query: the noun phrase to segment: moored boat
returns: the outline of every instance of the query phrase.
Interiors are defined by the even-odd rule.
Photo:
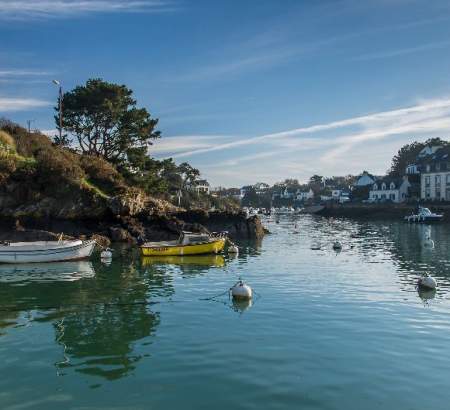
[[[226,238],[225,234],[201,234],[189,232],[182,232],[178,240],[171,241],[151,242],[144,243],[141,247],[142,256],[180,256],[189,255],[212,254],[217,254],[224,249]]]
[[[47,241],[25,242],[7,242],[0,245],[0,263],[26,263],[53,262],[84,259],[89,257],[92,253],[95,247],[96,242],[93,240],[84,241],[78,240],[62,240],[58,241]]]
[[[443,215],[442,214],[438,214],[431,212],[429,208],[427,208],[419,206],[417,214],[415,214],[409,215],[404,217],[405,221],[410,222],[424,223],[435,222],[441,221],[443,219]]]

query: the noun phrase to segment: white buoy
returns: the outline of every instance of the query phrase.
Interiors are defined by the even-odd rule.
[[[100,257],[102,259],[106,259],[104,260],[111,259],[112,259],[112,250],[110,248],[106,248],[101,252]]]
[[[239,252],[239,248],[235,245],[233,244],[228,247],[227,252],[230,254],[237,255]]]
[[[230,289],[233,299],[238,300],[248,300],[252,299],[253,293],[251,287],[246,284],[241,280],[240,280]]]
[[[335,241],[333,244],[333,249],[336,250],[342,250],[342,246],[340,242],[339,241]]]
[[[436,289],[437,285],[437,284],[436,280],[432,277],[428,275],[426,275],[418,279],[418,281],[417,284],[419,288],[430,289]]]

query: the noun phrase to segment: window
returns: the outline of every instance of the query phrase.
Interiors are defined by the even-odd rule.
[[[395,185],[392,181],[390,185],[390,190],[394,190],[395,189]]]
[[[446,188],[446,200],[449,201],[450,201],[450,188]]]
[[[383,181],[381,188],[382,190],[386,190],[386,185]]]
[[[450,185],[450,174],[447,174],[446,177],[446,184],[449,185]]]
[[[436,175],[435,178],[435,184],[436,186],[440,186],[441,182],[441,175]]]
[[[430,198],[430,188],[426,188],[425,191],[425,198]]]
[[[440,164],[441,163],[436,163],[435,166],[436,171],[440,171],[440,167],[441,169]]]
[[[436,199],[440,199],[441,197],[441,193],[440,188],[438,189],[436,189],[436,193],[435,197]]]
[[[426,166],[426,172],[430,172],[430,166],[428,163]]]
[[[394,193],[389,195],[389,199],[393,200],[394,202],[396,198],[396,194]]]
[[[378,185],[375,183],[373,186],[373,190],[378,190]],[[449,176],[450,178],[450,173]]]
[[[430,185],[430,176],[426,176],[425,179],[425,186],[429,187]]]

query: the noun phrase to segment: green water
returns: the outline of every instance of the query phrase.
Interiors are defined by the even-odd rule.
[[[91,262],[21,266],[0,266],[0,406],[4,410],[39,409],[425,409],[448,409],[450,405],[450,225],[420,226],[398,223],[367,223],[302,216],[297,218],[300,233],[294,233],[294,218],[284,217],[279,224],[266,222],[272,233],[261,244],[242,242],[238,258],[207,257],[142,261],[134,250],[116,247],[113,264],[106,266],[95,257]],[[224,296],[212,302],[201,299],[226,291],[241,275],[257,292],[257,299],[250,305],[235,305]],[[439,281],[437,293],[419,294],[415,288],[416,279],[424,272],[429,272]],[[345,246],[340,253],[333,252],[331,245],[336,238]],[[322,250],[311,251],[311,243],[321,242]],[[426,238],[430,233],[434,247]]]

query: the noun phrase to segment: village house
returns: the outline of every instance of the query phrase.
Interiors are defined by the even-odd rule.
[[[305,191],[297,190],[296,195],[296,200],[301,201],[306,201],[314,198],[314,193],[312,189],[311,188],[307,191]]]
[[[209,194],[210,192],[210,185],[207,180],[201,179],[203,180],[198,180],[193,183],[191,188],[196,192],[199,194],[201,193],[205,194]]]
[[[421,199],[430,200],[443,200],[450,201],[450,147],[442,147],[434,151],[434,153],[425,157],[420,164],[420,168],[421,172],[420,177]]]
[[[376,177],[366,171],[362,171],[364,172],[358,176],[354,185],[354,187],[363,187],[370,186],[374,184],[376,180]]]
[[[407,178],[398,178],[384,177],[374,182],[369,193],[369,201],[381,201],[388,200],[397,203],[403,202],[407,199],[408,195],[408,191],[410,184]]]

